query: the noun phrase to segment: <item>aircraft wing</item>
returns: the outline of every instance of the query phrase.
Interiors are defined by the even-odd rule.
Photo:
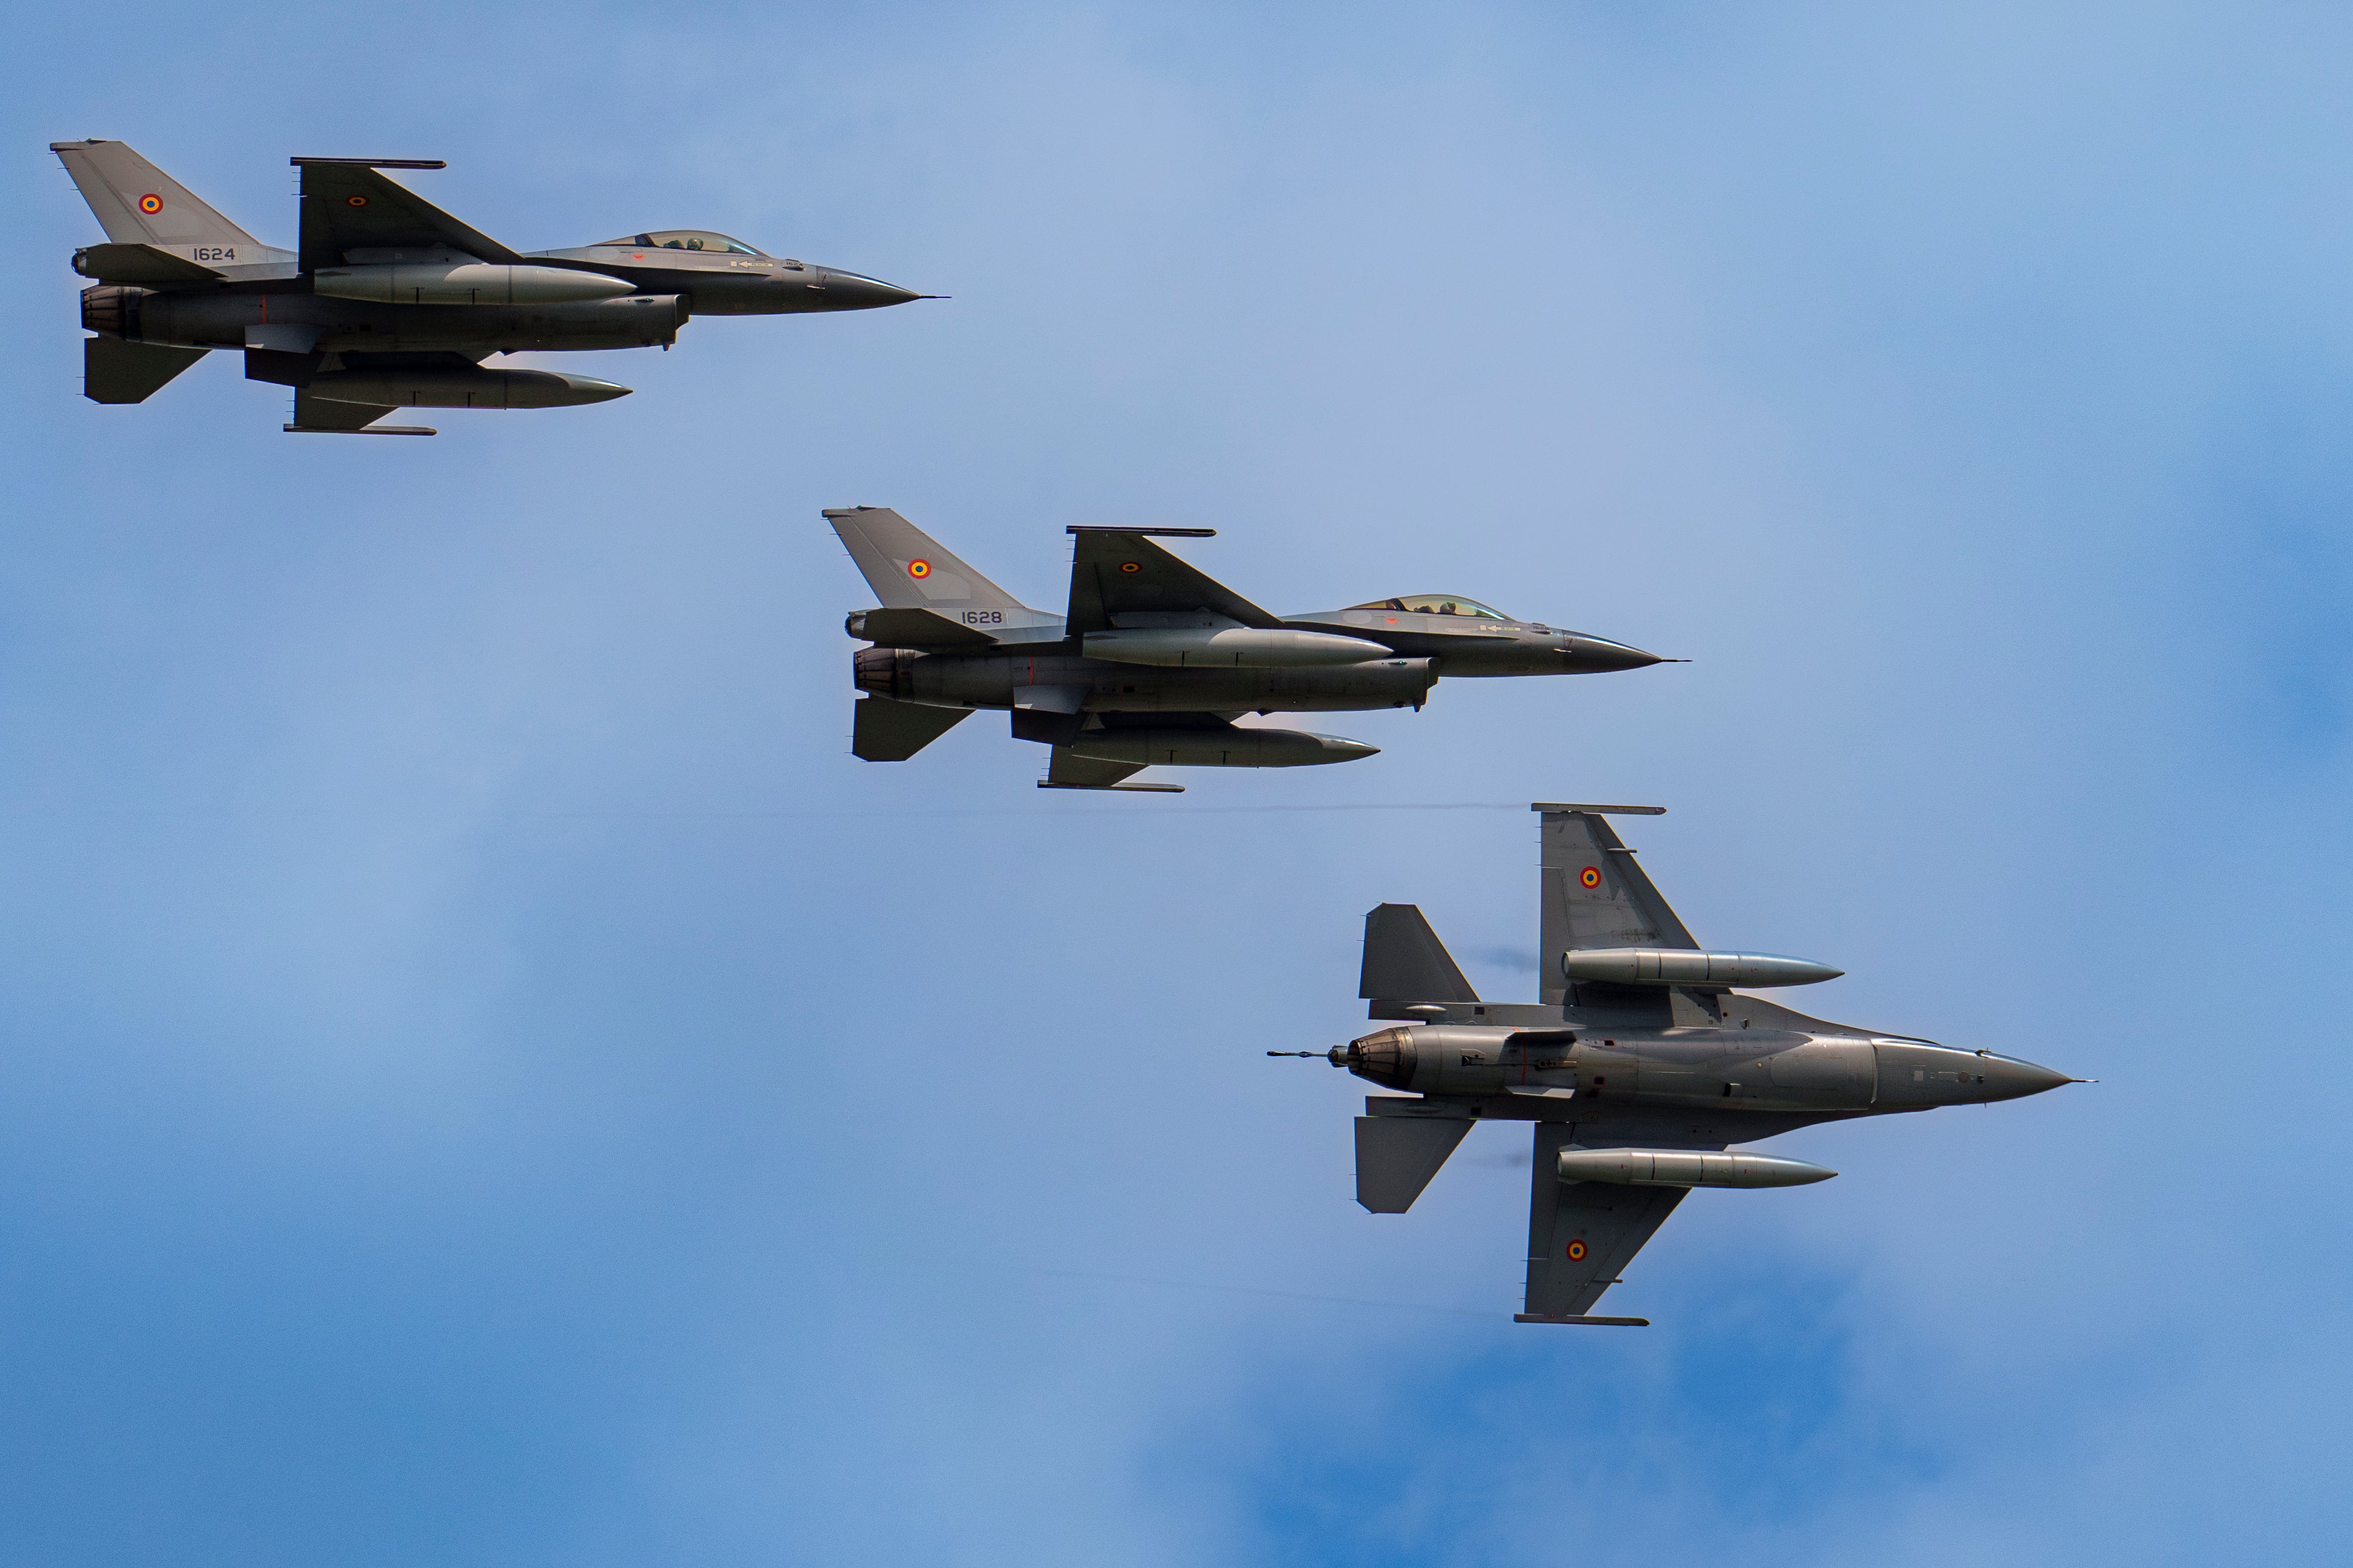
[[[1592,948],[1641,947],[1694,950],[1699,946],[1623,844],[1600,809],[1542,805],[1540,893],[1541,997],[1546,1003],[1563,1002],[1567,992],[1558,960],[1566,951]]]
[[[1575,1321],[1587,1314],[1673,1211],[1689,1189],[1595,1182],[1564,1183],[1558,1180],[1556,1160],[1561,1145],[1575,1141],[1576,1123],[1537,1122],[1534,1129],[1535,1150],[1525,1300],[1519,1321]]]
[[[1147,533],[1203,537],[1208,530],[1124,530],[1071,527],[1075,540],[1067,626],[1070,636],[1111,629],[1113,616],[1131,612],[1180,613],[1208,611],[1251,627],[1280,628],[1286,623],[1229,590],[1152,542]]]
[[[1099,790],[1120,788],[1123,782],[1143,769],[1143,764],[1103,761],[1077,755],[1066,744],[1051,747],[1048,777],[1043,783],[1045,787]]]
[[[295,393],[292,422],[283,426],[286,431],[347,433],[363,430],[400,405],[355,404],[317,397],[299,389]]]
[[[519,264],[526,258],[444,212],[363,162],[295,158],[301,172],[299,267],[302,272],[344,265],[347,252],[364,249],[451,248],[487,262]],[[398,166],[439,166],[421,161],[403,161]]]
[[[879,647],[972,650],[994,645],[997,639],[988,634],[962,624],[929,608],[915,606],[887,606],[854,614],[850,618],[850,633]]]

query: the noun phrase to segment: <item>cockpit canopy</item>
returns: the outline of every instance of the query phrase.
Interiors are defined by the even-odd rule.
[[[1352,609],[1454,616],[1499,620],[1510,620],[1514,618],[1461,595],[1410,595],[1347,607]]]
[[[622,247],[668,248],[764,258],[764,253],[744,242],[710,231],[678,230],[651,232],[600,242],[602,247]]]

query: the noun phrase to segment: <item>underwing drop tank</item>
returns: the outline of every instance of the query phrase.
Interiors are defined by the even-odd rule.
[[[632,389],[596,378],[544,371],[516,369],[496,370],[430,366],[416,368],[370,368],[327,372],[312,375],[303,390],[312,396],[358,405],[447,408],[544,408],[600,403],[628,395]]]
[[[1586,1149],[1570,1146],[1559,1150],[1556,1169],[1560,1181],[1661,1186],[1757,1188],[1801,1185],[1828,1180],[1837,1172],[1793,1158],[1745,1152],[1651,1149]]]
[[[491,264],[469,259],[437,258],[318,269],[313,278],[314,293],[332,298],[400,305],[479,305],[503,306],[564,303],[610,299],[636,292],[629,282],[596,273],[555,267]]]
[[[1569,950],[1563,953],[1559,965],[1564,977],[1572,982],[1723,987],[1733,986],[1767,987],[1814,984],[1840,977],[1844,971],[1814,962],[1772,954],[1629,947]]]
[[[1356,664],[1392,658],[1391,650],[1379,643],[1343,635],[1294,629],[1229,626],[1122,629],[1088,633],[1082,640],[1085,657],[1118,663],[1170,668],[1299,668]]]
[[[1378,748],[1344,738],[1282,729],[1229,726],[1195,728],[1171,727],[1113,729],[1085,731],[1068,743],[1071,752],[1089,759],[1139,766],[1166,765],[1242,767],[1280,767],[1324,764],[1357,760],[1377,753]]]

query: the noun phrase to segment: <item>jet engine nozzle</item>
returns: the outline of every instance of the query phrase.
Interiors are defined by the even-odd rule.
[[[1572,1146],[1561,1148],[1556,1160],[1559,1178],[1564,1183],[1588,1182],[1662,1186],[1758,1188],[1808,1184],[1835,1177],[1835,1171],[1792,1158],[1744,1152],[1630,1148],[1588,1149]]]
[[[1561,973],[1569,981],[1630,984],[1745,986],[1766,987],[1813,984],[1840,977],[1844,972],[1820,963],[1771,954],[1646,948],[1599,948],[1565,951],[1560,961]]]
[[[140,302],[154,291],[134,287],[106,285],[84,289],[81,294],[81,321],[85,330],[106,336],[137,340],[141,333]]]
[[[910,694],[912,684],[912,666],[915,656],[906,650],[882,647],[858,649],[853,655],[853,680],[857,689],[877,697],[905,699]]]
[[[1344,1065],[1352,1074],[1388,1088],[1404,1089],[1409,1087],[1418,1065],[1418,1055],[1410,1028],[1400,1027],[1385,1030],[1354,1040],[1344,1049],[1335,1047],[1333,1056],[1336,1065]]]

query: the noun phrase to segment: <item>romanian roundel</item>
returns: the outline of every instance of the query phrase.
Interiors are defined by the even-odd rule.
[[[150,193],[142,195],[138,200],[137,205],[139,211],[149,216],[153,216],[162,212],[165,204],[159,195]]]
[[[1567,1258],[1571,1261],[1582,1261],[1587,1256],[1587,1246],[1581,1238],[1568,1242],[1566,1251]]]
[[[1602,877],[1597,867],[1588,866],[1580,872],[1579,878],[1580,885],[1588,889],[1598,889],[1601,884]]]
[[[368,205],[368,197],[359,195],[353,195],[346,198],[347,205],[354,208],[363,207]]]
[[[1141,571],[1141,563],[1136,562],[1125,562],[1121,563],[1120,570],[1124,574],[1135,574]]]
[[[932,569],[930,563],[924,560],[918,559],[909,563],[907,569],[909,575],[913,578],[921,579],[930,575]]]

